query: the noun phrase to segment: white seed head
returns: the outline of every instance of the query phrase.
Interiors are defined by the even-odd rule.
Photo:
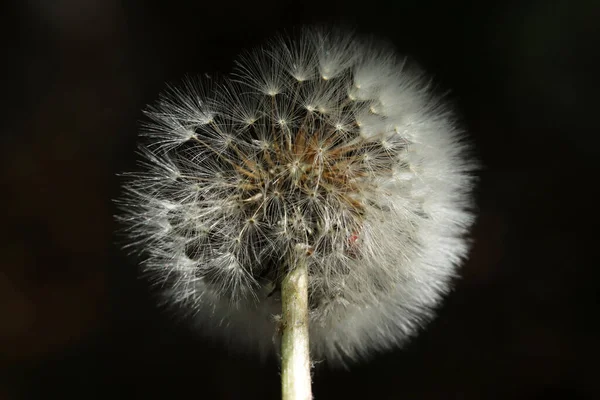
[[[142,147],[143,171],[130,174],[122,204],[130,245],[146,253],[145,267],[163,286],[170,303],[182,303],[195,312],[205,332],[226,336],[231,342],[266,352],[277,348],[276,320],[281,308],[278,287],[288,270],[292,252],[301,245],[306,249],[309,266],[310,340],[312,357],[342,363],[401,344],[429,319],[469,247],[464,237],[473,220],[470,196],[474,163],[467,157],[467,149],[447,112],[428,90],[418,74],[410,72],[393,52],[350,34],[307,31],[297,40],[281,39],[240,59],[233,79],[219,84],[187,81],[181,89],[171,88],[149,112],[152,122],[144,132],[149,143]]]

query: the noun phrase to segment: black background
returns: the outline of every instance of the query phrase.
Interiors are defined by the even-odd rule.
[[[204,340],[184,323],[157,308],[145,282],[137,277],[136,265],[114,245],[113,199],[120,194],[116,173],[133,168],[136,136],[144,105],[154,101],[167,82],[178,82],[185,74],[228,73],[238,51],[259,44],[277,32],[310,23],[342,24],[385,37],[428,71],[456,109],[484,166],[477,192],[479,219],[473,231],[475,244],[460,281],[439,311],[439,317],[405,349],[381,355],[348,371],[317,368],[314,373],[315,399],[384,398],[397,399],[540,399],[553,398],[584,399],[600,397],[597,382],[599,264],[591,255],[598,243],[597,191],[600,149],[599,104],[600,3],[592,0],[487,1],[314,1],[211,2],[175,0],[166,1],[16,0],[0,5],[2,51],[1,188],[0,289],[0,399],[39,398],[160,398],[271,399],[279,398],[278,364],[231,353],[217,343]]]

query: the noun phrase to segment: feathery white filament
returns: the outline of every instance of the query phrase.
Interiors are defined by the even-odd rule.
[[[283,39],[241,57],[233,79],[219,85],[187,82],[182,89],[172,89],[148,112],[153,122],[144,133],[150,142],[143,149],[144,171],[130,174],[122,218],[127,224],[132,246],[143,249],[148,257],[144,267],[165,283],[168,300],[187,303],[196,312],[208,332],[226,334],[231,341],[263,349],[277,348],[272,342],[281,305],[277,287],[286,273],[284,261],[298,244],[308,249],[311,352],[314,357],[342,363],[401,343],[430,317],[469,247],[464,237],[473,220],[470,196],[473,166],[448,113],[429,92],[427,87],[394,53],[349,34],[307,31],[297,40]]]

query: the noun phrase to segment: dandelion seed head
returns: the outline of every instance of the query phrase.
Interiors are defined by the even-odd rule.
[[[298,39],[279,39],[240,58],[232,78],[220,83],[198,79],[186,81],[181,88],[171,88],[148,113],[152,122],[144,130],[147,142],[142,148],[142,172],[128,174],[121,214],[131,247],[145,253],[144,268],[161,283],[167,300],[193,310],[205,331],[227,337],[230,342],[267,351],[277,347],[275,318],[282,310],[276,289],[289,269],[294,249],[305,248],[309,272],[310,341],[313,357],[341,364],[401,344],[429,319],[469,248],[464,237],[473,220],[470,197],[473,165],[455,126],[418,74],[408,71],[403,60],[385,47],[374,51],[376,43],[348,33],[306,30]]]

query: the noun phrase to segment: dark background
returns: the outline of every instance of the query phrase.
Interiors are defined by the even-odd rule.
[[[597,164],[600,155],[599,92],[600,2],[592,0],[487,1],[337,1],[293,2],[273,0],[239,2],[76,0],[14,0],[0,5],[2,71],[1,165],[0,312],[0,399],[41,398],[143,398],[276,399],[279,395],[278,367],[273,360],[262,364],[202,339],[182,322],[157,308],[145,282],[137,277],[136,265],[114,246],[113,198],[119,196],[119,181],[114,174],[133,167],[136,135],[144,105],[154,101],[167,82],[176,82],[186,74],[227,73],[238,51],[260,43],[278,31],[309,23],[340,23],[389,38],[400,52],[412,57],[434,76],[439,89],[450,90],[448,98],[455,106],[483,164],[477,196],[480,217],[473,231],[475,245],[460,281],[439,312],[439,317],[406,348],[379,356],[348,371],[314,370],[315,399],[358,398],[417,399],[588,399],[600,397],[597,380],[598,340],[599,264],[589,254],[598,245]]]

